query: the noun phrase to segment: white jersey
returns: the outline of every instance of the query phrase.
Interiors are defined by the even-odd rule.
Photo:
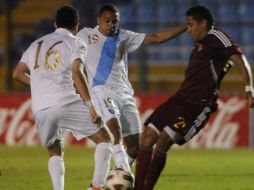
[[[86,46],[82,40],[76,37],[69,31],[63,28],[58,28],[56,31],[50,34],[46,35],[32,43],[28,49],[24,53],[20,61],[26,64],[30,71],[31,79],[30,84],[31,88],[32,104],[32,109],[34,113],[41,110],[48,108],[52,106],[63,104],[67,104],[76,100],[80,99],[80,96],[76,94],[73,86],[72,73],[72,63],[77,59],[81,59],[83,63],[86,55]]]
[[[128,62],[127,58],[129,52],[133,51],[140,47],[144,39],[145,34],[136,33],[131,31],[125,30],[120,29],[116,35],[111,37],[107,37],[100,33],[98,27],[92,28],[84,28],[76,35],[79,37],[87,44],[88,52],[85,63],[87,69],[89,85],[91,88],[98,85],[102,85],[106,86],[115,91],[124,91],[133,94],[133,90],[129,81],[128,76]]]

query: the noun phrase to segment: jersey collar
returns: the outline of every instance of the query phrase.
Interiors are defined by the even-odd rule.
[[[61,34],[65,34],[71,36],[73,36],[73,34],[68,30],[64,28],[57,28],[55,31],[55,33]]]
[[[94,28],[100,37],[105,38],[117,38],[119,36],[120,30],[121,29],[118,29],[115,35],[111,36],[106,36],[102,34],[99,30],[99,25],[96,25],[98,26],[94,26],[96,27]]]

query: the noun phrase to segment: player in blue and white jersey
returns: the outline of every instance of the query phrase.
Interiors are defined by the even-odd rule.
[[[32,105],[32,109],[41,142],[48,150],[49,155],[48,168],[53,184],[54,190],[64,190],[64,179],[65,169],[63,156],[64,152],[62,143],[63,139],[63,129],[69,130],[79,139],[79,135],[86,136],[97,144],[95,152],[95,169],[92,184],[98,190],[102,190],[104,185],[109,167],[112,151],[112,146],[110,136],[94,106],[91,100],[86,80],[83,71],[87,50],[86,46],[82,40],[74,36],[78,30],[79,22],[79,16],[77,11],[71,6],[66,5],[60,8],[56,13],[55,32],[49,34],[44,36],[32,43],[28,49],[24,53],[19,63],[15,68],[12,76],[19,81],[31,86]],[[30,72],[29,76],[26,71]],[[76,94],[76,89],[79,94]]]
[[[139,148],[140,121],[133,90],[128,78],[128,53],[138,49],[141,45],[146,44],[159,43],[170,40],[183,32],[187,29],[187,25],[183,24],[174,28],[150,34],[144,34],[122,29],[119,28],[120,17],[120,13],[117,7],[111,4],[106,4],[100,8],[99,14],[97,18],[97,26],[93,28],[84,28],[76,35],[84,40],[87,45],[88,51],[86,62],[86,65],[90,90],[97,108],[106,122],[114,137],[113,155],[112,156],[115,162],[116,167],[120,167],[126,170],[130,170],[129,163],[131,166],[135,159]],[[121,142],[123,137],[127,150],[127,155]]]

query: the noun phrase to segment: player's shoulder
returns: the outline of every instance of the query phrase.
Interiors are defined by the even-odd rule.
[[[213,28],[211,28],[208,32],[207,39],[208,43],[214,43],[212,44],[216,43],[220,44],[226,47],[232,46],[232,38],[225,32],[219,29]]]
[[[134,31],[133,31],[125,29],[119,29],[120,37],[124,39],[128,38],[132,38],[134,36],[140,35],[142,34]]]
[[[32,45],[37,44],[42,41],[45,43],[45,41],[52,41],[52,39],[55,39],[54,34],[54,32],[50,33],[49,33],[36,39],[32,44]]]
[[[40,37],[35,40],[31,43],[29,47],[31,47],[29,48],[39,45],[37,44],[43,41],[45,41],[45,39],[47,39],[49,35],[50,34],[46,34],[46,35]]]
[[[123,35],[128,35],[138,33],[127,29],[119,29],[120,34]]]
[[[79,37],[77,36],[72,36],[72,40],[70,40],[70,44],[71,43],[73,48],[76,49],[76,48],[80,49],[84,49],[82,50],[86,51],[87,47],[86,43]]]
[[[208,32],[208,36],[211,36],[209,37],[220,39],[225,38],[229,38],[229,36],[226,32],[219,29],[212,27],[214,28],[211,28]]]
[[[81,28],[77,34],[77,36],[81,35],[88,34],[95,31],[95,28],[85,27],[82,28],[82,30]]]

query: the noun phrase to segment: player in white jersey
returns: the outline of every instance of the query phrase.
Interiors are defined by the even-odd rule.
[[[134,92],[128,78],[128,66],[127,59],[128,53],[137,49],[143,44],[160,43],[171,39],[182,33],[187,29],[187,25],[183,24],[171,29],[161,31],[151,34],[143,34],[121,29],[118,28],[120,20],[120,13],[117,7],[111,4],[106,4],[100,8],[99,14],[97,18],[97,24],[99,25],[94,28],[84,28],[78,32],[77,36],[84,40],[87,44],[88,52],[86,61],[86,65],[88,76],[89,85],[95,103],[103,118],[106,122],[114,137],[113,155],[112,156],[117,167],[121,167],[128,170],[129,164],[131,166],[137,156],[139,148],[140,120],[136,102],[133,96]],[[127,156],[121,141],[123,137],[126,146]]]
[[[74,36],[78,30],[79,22],[79,16],[77,11],[71,6],[67,5],[60,8],[56,13],[55,32],[46,35],[32,43],[23,55],[19,63],[15,68],[13,73],[13,77],[31,87],[32,105],[32,109],[41,141],[44,146],[48,149],[49,155],[48,168],[53,184],[54,190],[64,190],[64,177],[65,169],[63,155],[64,152],[62,143],[63,137],[63,129],[70,130],[78,140],[79,135],[86,136],[97,144],[95,152],[95,169],[92,182],[93,187],[88,188],[99,190],[103,188],[109,167],[112,151],[112,145],[110,136],[105,127],[91,100],[86,81],[86,78],[83,72],[87,48],[82,40]],[[30,74],[25,73],[28,69]],[[76,89],[80,95],[75,93]]]

